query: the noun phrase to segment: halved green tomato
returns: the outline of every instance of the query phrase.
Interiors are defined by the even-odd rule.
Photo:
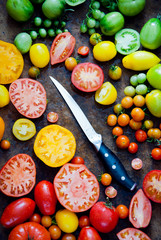
[[[115,101],[117,97],[117,92],[114,86],[109,82],[104,82],[106,83],[103,83],[101,87],[97,90],[95,94],[95,98],[96,102],[97,102],[103,105],[109,105],[115,102]]]
[[[116,48],[119,53],[123,55],[127,55],[136,51],[140,48],[140,36],[138,32],[136,30],[128,28],[125,28],[119,31],[115,34],[115,42]]]
[[[13,133],[16,138],[22,141],[25,141],[30,139],[35,135],[36,131],[36,129],[35,125],[31,120],[23,118],[21,118],[17,120],[14,124],[12,130]]]
[[[65,0],[66,3],[70,6],[76,6],[81,4],[86,1],[84,0]]]

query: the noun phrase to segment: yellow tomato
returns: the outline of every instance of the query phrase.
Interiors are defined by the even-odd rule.
[[[0,85],[0,108],[1,108],[9,104],[10,100],[9,93],[6,87],[2,85]]]
[[[104,82],[106,83],[103,83],[101,87],[97,90],[95,94],[95,98],[96,102],[97,102],[103,105],[107,105],[111,104],[115,102],[117,97],[117,92],[114,86],[109,82]]]
[[[73,212],[70,211],[66,209],[62,209],[62,210],[57,211],[55,217],[57,223],[59,227],[63,232],[67,233],[71,233],[75,231],[78,227],[78,223],[79,223],[77,215]]]
[[[90,40],[90,43],[94,46],[98,43],[102,41],[102,37],[101,34],[97,33],[93,33],[90,37],[89,42]]]
[[[94,46],[93,51],[93,55],[96,60],[103,62],[108,61],[115,57],[117,53],[116,48],[114,43],[110,41],[103,41],[101,42],[100,42]]]
[[[119,80],[121,78],[122,74],[122,70],[119,66],[113,65],[112,65],[109,70],[108,73],[109,77],[114,80]]]
[[[152,67],[159,63],[160,62],[160,58],[159,58],[154,54],[150,52],[146,51],[137,51],[135,52],[130,54],[124,57],[122,61],[123,65],[125,68],[137,71],[142,71],[147,70]]]
[[[2,118],[1,116],[0,119],[0,142],[4,134],[5,128],[5,124],[3,119]]]
[[[46,45],[41,43],[36,43],[38,44],[33,44],[30,49],[29,54],[30,55],[30,59],[33,65],[39,68],[44,68],[49,63],[50,57],[49,51]]]

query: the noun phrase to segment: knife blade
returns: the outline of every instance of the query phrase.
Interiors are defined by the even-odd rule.
[[[77,121],[90,142],[92,143],[95,148],[96,151],[98,156],[102,161],[105,166],[110,172],[113,177],[123,186],[132,191],[136,188],[136,184],[128,175],[124,167],[118,157],[103,143],[101,134],[96,133],[96,132],[83,112],[79,106],[73,98],[67,91],[56,79],[51,76],[50,77],[50,78],[61,95],[67,104]]]

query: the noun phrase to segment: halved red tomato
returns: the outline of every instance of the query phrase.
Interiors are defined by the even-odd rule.
[[[86,63],[79,63],[74,69],[71,76],[71,80],[74,86],[80,90],[86,92],[91,92],[95,91],[99,88],[100,88],[103,83],[104,79],[104,74],[102,69],[97,65],[89,62],[84,62]]]
[[[58,64],[56,63],[64,62],[72,53],[74,49],[76,41],[74,37],[68,32],[64,32],[62,33],[57,35],[54,40],[51,47],[50,52],[51,65]]]
[[[67,163],[61,168],[57,174],[54,179],[54,186],[57,197],[60,203],[67,209],[73,212],[82,212],[87,210],[92,207],[97,200],[98,200],[100,191],[99,186],[99,184],[96,178],[87,168],[84,164],[77,164]]]
[[[133,225],[136,228],[144,228],[148,226],[150,222],[152,214],[152,208],[150,200],[146,197],[142,189],[139,189],[136,193],[131,200],[129,208],[129,220]]]
[[[23,196],[29,193],[33,188],[35,184],[36,178],[36,167],[34,162],[30,156],[26,154],[17,154],[7,161],[7,162],[3,167],[0,172],[0,190],[5,194],[8,196],[17,197]]]
[[[11,84],[9,90],[9,92],[10,98],[13,104],[18,111],[19,113],[28,118],[37,118],[41,116],[44,112],[46,108],[47,99],[46,98],[46,92],[44,88],[40,82],[27,78],[21,78],[23,79],[18,79]]]
[[[126,228],[122,230],[118,233],[117,234],[117,238],[118,236],[119,240],[127,240],[131,239],[136,240],[140,240],[138,239],[143,240],[143,239],[146,240],[151,240],[145,233],[140,230],[133,228]]]
[[[152,170],[146,174],[143,181],[143,189],[147,197],[153,201],[159,203],[161,203],[161,170]]]

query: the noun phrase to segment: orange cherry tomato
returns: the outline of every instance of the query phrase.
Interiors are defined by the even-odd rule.
[[[117,116],[113,114],[110,114],[107,118],[107,124],[110,126],[115,126],[117,122]]]
[[[145,102],[145,98],[141,95],[137,95],[133,98],[133,102],[135,106],[140,107],[144,106]]]
[[[87,56],[89,53],[89,48],[86,46],[80,46],[78,49],[77,53],[83,56]]]
[[[133,100],[132,97],[128,96],[126,96],[122,99],[121,103],[122,107],[126,109],[130,108],[130,106],[131,108],[133,104]]]
[[[155,139],[160,139],[161,135],[161,132],[159,128],[152,128],[150,129],[149,129],[147,133],[148,137]]]
[[[128,147],[130,143],[130,142],[129,138],[125,135],[121,135],[117,137],[116,142],[117,147],[121,149],[125,149],[128,148]]]
[[[52,218],[50,216],[46,215],[45,215],[43,216],[42,216],[41,220],[41,224],[45,227],[47,228],[51,226],[52,222]]]
[[[65,62],[65,66],[67,70],[72,71],[77,64],[77,60],[73,57],[70,57],[66,59]]]
[[[111,184],[112,178],[110,174],[106,173],[105,173],[101,175],[101,183],[105,186],[107,186]]]
[[[138,122],[133,119],[131,119],[129,123],[129,127],[130,125],[131,129],[136,130],[140,129],[142,126],[142,122],[140,122],[142,121]]]
[[[123,134],[123,129],[121,127],[117,126],[113,128],[112,133],[114,136],[119,136]]]
[[[11,145],[9,140],[2,140],[0,144],[0,147],[5,150],[8,150],[9,149]]]
[[[36,213],[35,213],[30,217],[29,221],[32,222],[41,223],[41,218],[40,214]]]
[[[117,121],[118,121],[118,125],[122,127],[127,126],[129,124],[130,120],[130,119],[129,115],[128,115],[124,113],[123,113],[119,115]]]
[[[129,213],[129,209],[127,208],[128,207],[122,204],[121,204],[117,206],[116,209],[118,213],[120,219],[124,219],[128,217]]]
[[[128,147],[128,151],[133,154],[137,152],[138,150],[138,144],[134,142],[131,142]]]
[[[138,107],[134,108],[133,108],[131,112],[131,117],[136,121],[142,121],[143,120],[145,116],[145,112],[140,108],[136,108]]]
[[[60,238],[61,234],[61,229],[56,225],[51,225],[48,230],[50,234],[52,240],[56,240]]]
[[[5,123],[2,117],[0,117],[0,142],[4,134],[5,128]]]

